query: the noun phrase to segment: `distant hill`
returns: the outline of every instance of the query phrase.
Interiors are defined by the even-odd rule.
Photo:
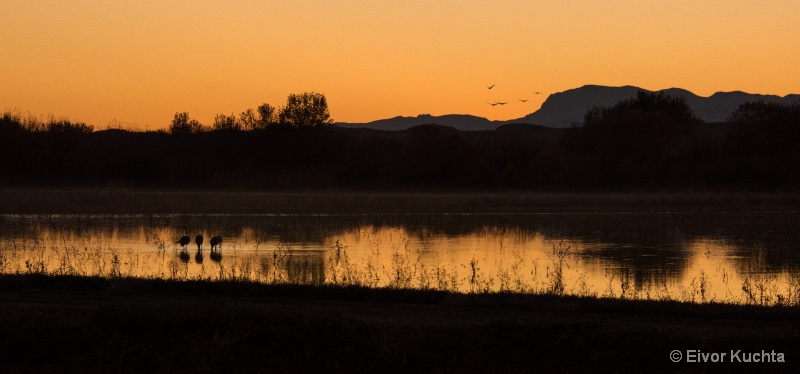
[[[428,114],[424,114],[414,117],[404,117],[400,116],[388,119],[378,120],[366,123],[336,123],[339,127],[360,128],[368,128],[381,130],[398,131],[406,130],[415,126],[427,124],[434,124],[442,126],[452,127],[464,131],[471,131],[492,130],[507,123],[506,121],[491,121],[485,118],[469,115],[454,115],[433,116]]]
[[[436,124],[455,128],[464,131],[493,130],[505,124],[518,123],[534,124],[558,128],[568,127],[572,124],[582,122],[585,112],[595,106],[609,106],[626,99],[635,97],[638,91],[650,91],[633,86],[613,87],[593,85],[587,85],[582,87],[551,94],[537,111],[518,119],[503,121],[493,121],[480,117],[468,115],[448,115],[440,116],[422,115],[415,117],[397,117],[365,123],[337,123],[339,127],[364,128],[397,131],[424,124]],[[683,96],[699,118],[708,123],[725,121],[741,103],[761,100],[789,104],[800,101],[800,95],[794,94],[782,97],[774,95],[751,94],[739,91],[729,92],[718,92],[708,97],[701,97],[687,90],[678,88],[671,88],[655,92],[665,92],[674,96]]]
[[[566,127],[575,122],[581,122],[586,111],[594,106],[609,106],[623,100],[635,97],[638,91],[649,91],[633,86],[613,87],[590,85],[553,94],[548,97],[539,110],[519,119],[507,122],[533,123],[553,127]],[[743,103],[761,100],[789,104],[800,101],[800,95],[789,95],[782,97],[771,95],[750,94],[738,91],[732,92],[718,92],[708,97],[701,97],[687,90],[678,88],[671,88],[655,92],[664,92],[673,96],[683,96],[698,117],[705,122],[723,122]]]

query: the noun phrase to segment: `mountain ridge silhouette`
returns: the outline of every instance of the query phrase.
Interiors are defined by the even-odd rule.
[[[435,124],[454,128],[464,131],[473,131],[492,130],[507,124],[524,123],[556,128],[568,127],[582,122],[585,112],[595,106],[611,106],[622,100],[633,98],[640,91],[666,93],[673,96],[683,96],[699,119],[708,123],[723,122],[743,103],[761,100],[785,104],[800,102],[800,94],[791,94],[784,96],[745,93],[741,91],[717,92],[707,97],[697,95],[688,90],[680,88],[670,88],[656,91],[652,91],[629,85],[619,87],[595,85],[585,85],[581,87],[550,94],[540,108],[534,112],[517,119],[493,121],[479,116],[460,114],[451,114],[439,116],[424,114],[413,117],[400,116],[363,123],[349,123],[337,122],[336,126],[352,128],[368,128],[380,130],[399,131],[423,124]]]

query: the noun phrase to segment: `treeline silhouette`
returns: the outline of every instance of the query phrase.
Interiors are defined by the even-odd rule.
[[[321,128],[332,124],[325,95],[314,92],[308,92],[300,94],[289,94],[286,105],[277,108],[267,103],[258,106],[256,110],[248,109],[241,113],[238,117],[234,114],[229,115],[221,114],[216,115],[213,124],[210,128],[203,125],[198,120],[190,119],[189,112],[182,112],[176,113],[169,127],[169,133],[195,133],[214,130],[227,130],[248,131],[279,127],[296,128]]]
[[[256,117],[277,119],[258,126],[205,128],[193,126],[179,127],[192,121],[178,112],[169,131],[93,130],[92,126],[64,121],[37,122],[6,112],[0,119],[0,186],[122,187],[224,189],[370,189],[413,190],[422,189],[497,190],[512,189],[592,191],[697,190],[796,190],[800,183],[800,104],[784,105],[762,102],[742,104],[725,123],[704,123],[696,119],[684,98],[658,93],[640,92],[636,98],[588,111],[583,124],[565,130],[521,124],[505,125],[493,131],[464,132],[435,125],[424,125],[397,132],[331,127],[326,102],[300,101],[293,115]]]

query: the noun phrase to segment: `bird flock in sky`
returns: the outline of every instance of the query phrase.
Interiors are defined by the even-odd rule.
[[[494,107],[500,105],[500,106],[508,104],[508,102],[503,102],[495,101],[493,102],[488,102],[488,104]],[[486,85],[487,89],[491,90],[495,87],[495,83],[490,85]],[[519,102],[525,103],[530,100],[528,99],[518,99]],[[539,95],[542,92],[538,91],[534,91],[533,94]]]

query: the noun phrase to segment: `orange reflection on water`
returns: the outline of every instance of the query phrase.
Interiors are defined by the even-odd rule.
[[[220,251],[212,254],[208,240],[215,232],[204,228],[190,231],[206,237],[200,252],[192,241],[184,251],[175,240],[189,230],[178,225],[136,225],[122,227],[102,224],[103,220],[79,228],[64,224],[33,224],[21,234],[0,236],[0,271],[7,273],[37,273],[94,276],[211,280],[236,279],[272,283],[335,284],[406,288],[437,289],[464,292],[523,292],[623,298],[764,304],[797,303],[800,278],[789,270],[769,270],[761,252],[739,247],[725,240],[705,238],[680,239],[665,244],[639,245],[584,239],[533,230],[487,225],[463,232],[449,233],[423,226],[367,225],[361,224],[336,230],[324,227],[316,232],[296,232],[312,229],[302,225],[286,224],[292,237],[246,226],[227,231]]]

